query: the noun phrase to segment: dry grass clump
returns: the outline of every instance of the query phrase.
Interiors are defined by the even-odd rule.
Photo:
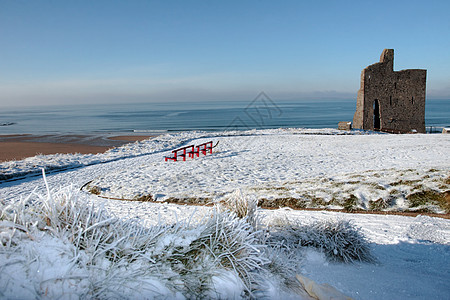
[[[374,258],[371,253],[369,244],[358,228],[348,221],[338,220],[331,220],[324,222],[318,222],[307,225],[302,225],[287,220],[273,227],[271,239],[277,243],[281,242],[292,247],[298,246],[307,247],[314,247],[322,250],[330,260],[348,263],[359,261],[366,262],[373,262]]]
[[[244,219],[249,223],[255,228],[257,227],[258,223],[257,214],[258,200],[252,195],[244,195],[240,189],[237,189],[224,201],[221,203],[225,209],[233,213],[239,218]]]
[[[382,211],[392,206],[395,200],[395,198],[393,197],[388,197],[386,198],[380,198],[376,200],[369,200],[369,210],[376,211]]]
[[[429,210],[428,206],[431,204],[439,207],[443,209],[446,213],[450,213],[450,191],[442,192],[442,193],[431,190],[425,190],[417,192],[411,194],[406,197],[409,202],[410,208],[412,208],[423,211],[427,211]]]
[[[101,188],[97,186],[93,186],[89,188],[89,192],[95,195],[100,195],[101,193]]]
[[[301,198],[288,197],[285,197],[281,198],[269,199],[263,198],[258,201],[258,205],[265,208],[270,208],[289,207],[295,209],[302,208],[306,208],[308,203],[308,200]]]
[[[154,201],[153,197],[150,193],[149,195],[137,195],[132,199],[135,201],[146,202],[150,202]]]

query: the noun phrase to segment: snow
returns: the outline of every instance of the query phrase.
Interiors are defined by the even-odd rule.
[[[340,214],[339,217],[354,221],[357,226],[361,227],[364,234],[370,240],[372,247],[372,253],[377,259],[375,264],[357,263],[350,265],[333,263],[326,260],[323,254],[311,249],[301,267],[304,275],[316,281],[328,283],[354,299],[447,299],[450,289],[448,278],[450,274],[450,225],[448,220],[444,220],[422,216],[414,218],[398,216],[356,215]],[[430,234],[433,228],[440,230],[434,235]]]
[[[266,135],[282,134],[288,132],[295,134],[310,134],[343,135],[347,134],[358,135],[372,134],[371,132],[357,131],[348,132],[331,129],[300,129],[293,128],[289,129],[277,129],[261,130],[239,131],[215,132],[207,132],[195,131],[161,135],[152,139],[145,141],[140,141],[111,149],[104,153],[96,154],[69,154],[39,155],[19,161],[9,161],[0,163],[0,181],[24,176],[32,174],[40,173],[41,168],[45,167],[47,172],[70,169],[129,158],[159,153],[163,151],[172,150],[194,139],[204,137],[243,136]]]
[[[343,132],[332,130],[278,129],[241,132],[186,132],[166,135],[114,149],[104,154],[41,156],[21,161],[2,163],[0,167],[2,174],[17,180],[0,182],[0,202],[11,203],[23,199],[31,193],[46,195],[46,189],[41,177],[26,175],[38,172],[40,167],[60,170],[46,175],[49,186],[56,190],[70,186],[76,191],[89,182],[81,193],[88,200],[119,218],[140,220],[147,226],[185,222],[197,224],[210,217],[213,208],[205,206],[178,205],[162,202],[171,199],[201,199],[211,203],[229,199],[239,193],[241,197],[269,201],[292,198],[301,199],[310,207],[342,208],[342,202],[352,194],[357,198],[356,209],[368,209],[373,200],[382,199],[388,201],[385,211],[399,211],[425,209],[437,213],[445,212],[437,205],[410,207],[408,195],[421,190],[444,192],[449,189],[450,162],[447,155],[450,144],[449,135],[413,134],[409,135],[367,134],[359,131]],[[328,284],[344,294],[355,299],[449,299],[450,289],[450,220],[422,215],[411,217],[392,215],[353,214],[327,211],[300,211],[282,207],[272,210],[258,209],[258,221],[269,227],[289,220],[303,224],[333,220],[351,221],[369,241],[375,263],[357,262],[349,264],[329,261],[322,252],[315,248],[304,248],[298,255],[297,273],[321,285]],[[51,299],[69,295],[82,295],[89,281],[86,272],[73,264],[74,260],[84,260],[71,244],[47,235],[37,236],[32,240],[23,233],[17,252],[7,255],[0,249],[0,298],[32,298],[38,290],[42,297]],[[214,292],[207,296],[218,298],[240,298],[244,283],[232,272],[223,272],[213,277]],[[163,157],[170,155],[172,150],[183,145],[200,144],[211,140],[219,143],[212,154],[185,161],[165,162]],[[161,294],[174,298],[185,298],[180,293],[173,293],[161,279],[151,276],[144,279],[152,286],[152,291],[136,291],[135,295],[154,297]],[[183,247],[198,237],[199,231],[185,231],[184,236],[166,235],[151,251],[164,251],[171,242]],[[300,295],[281,289],[279,280],[273,278],[267,282],[268,297],[296,298]],[[0,227],[2,244],[6,244],[11,231],[11,224],[1,220]],[[132,199],[148,194],[162,203],[112,200],[107,198]],[[87,193],[88,187],[100,187],[100,196]],[[130,282],[129,291],[138,286]],[[26,261],[34,261],[27,266],[20,262]],[[322,199],[319,204],[310,199]]]
[[[328,206],[344,201],[351,193],[359,198],[358,208],[369,208],[369,199],[376,200],[382,198],[387,200],[391,194],[397,195],[397,201],[389,206],[388,210],[406,209],[404,196],[415,192],[415,186],[397,184],[401,181],[420,180],[421,187],[436,190],[438,185],[446,178],[449,169],[444,150],[448,144],[448,138],[442,138],[412,135],[400,138],[392,135],[363,136],[357,135],[340,136],[328,135],[317,136],[288,134],[271,135],[269,144],[267,135],[241,136],[211,139],[219,144],[212,155],[183,162],[164,162],[159,155],[148,156],[144,164],[122,169],[94,178],[88,186],[100,188],[102,197],[115,198],[136,199],[144,195],[150,195],[157,200],[162,201],[172,198],[184,199],[196,197],[211,201],[225,198],[236,189],[241,188],[256,195],[257,199],[296,198],[323,198]],[[190,143],[201,144],[212,138],[191,139]],[[436,212],[443,212],[438,208],[430,208]]]

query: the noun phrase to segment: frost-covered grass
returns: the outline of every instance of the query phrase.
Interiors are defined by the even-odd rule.
[[[233,213],[239,218],[246,218],[247,222],[249,222],[255,229],[258,225],[257,206],[257,200],[254,196],[250,195],[245,195],[239,188],[235,192],[231,193],[229,197],[227,198],[223,202],[224,207]]]
[[[294,292],[302,289],[295,277],[299,271],[300,247],[311,246],[328,251],[323,245],[332,240],[340,240],[333,246],[334,256],[343,256],[345,261],[364,260],[362,255],[353,255],[352,243],[357,247],[367,247],[364,239],[350,224],[333,226],[333,236],[329,236],[329,229],[317,230],[318,225],[301,227],[302,232],[321,245],[304,243],[304,237],[295,242],[290,241],[295,230],[292,226],[258,229],[263,227],[258,221],[255,201],[237,191],[225,206],[213,208],[211,215],[200,222],[181,221],[174,224],[163,224],[148,226],[136,219],[121,219],[114,216],[102,206],[96,205],[85,194],[70,187],[51,192],[49,188],[46,196],[35,193],[19,201],[2,204],[0,220],[0,257],[3,263],[0,269],[0,296],[8,298],[14,297],[25,298],[120,298],[152,297],[189,298],[248,298],[269,296],[267,281],[269,277],[272,285],[275,277],[279,289]]]
[[[261,206],[272,208],[287,206],[293,208],[319,208],[344,209],[348,211],[366,210],[371,211],[402,211],[444,213],[450,213],[450,208],[447,195],[450,190],[450,178],[448,169],[441,170],[433,168],[429,169],[410,169],[402,170],[392,169],[333,175],[329,176],[323,176],[296,181],[287,182],[255,188],[259,193],[266,192],[269,196],[258,200]]]
[[[414,169],[400,170],[391,169],[383,170],[362,172],[357,174],[353,173],[322,177],[311,178],[303,180],[272,183],[268,183],[263,186],[245,188],[247,193],[252,193],[251,205],[269,208],[289,207],[294,209],[313,208],[318,209],[342,209],[349,212],[362,211],[412,212],[446,214],[450,214],[450,178],[448,170],[428,169]],[[214,198],[230,207],[237,204],[229,199],[236,199],[235,190],[230,192],[216,193],[216,197],[196,197],[194,193],[191,197],[180,198],[172,197],[165,198],[161,201],[169,203],[190,204],[210,204],[214,202]],[[110,188],[99,188],[99,179],[88,184],[86,189],[93,194],[102,196],[102,192]],[[153,194],[135,194],[131,200],[120,196],[124,200],[154,201]],[[247,208],[241,207],[244,211],[235,211],[237,215],[244,213]],[[241,189],[237,189],[238,193],[242,193]]]
[[[358,228],[354,226],[351,222],[343,220],[330,220],[323,222],[316,222],[312,224],[305,225],[296,223],[292,221],[284,220],[272,227],[271,239],[277,243],[281,242],[285,244],[299,246],[314,247],[322,250],[327,257],[334,261],[351,262],[360,261],[373,262],[374,258],[371,253],[369,244]]]
[[[273,249],[294,249],[300,247],[314,247],[324,252],[332,261],[341,261],[346,263],[358,261],[373,262],[374,258],[371,254],[369,244],[359,229],[349,221],[339,220],[330,220],[312,223],[313,224],[302,224],[286,219],[279,219],[276,223],[264,228],[268,234],[266,244],[273,245]],[[225,202],[226,207],[240,218],[244,218],[255,227],[262,227],[261,220],[258,219],[257,209],[257,200],[253,197],[243,194],[241,190],[236,190]]]
[[[70,189],[66,189],[53,194],[46,199],[40,196],[27,198],[22,201],[2,207],[1,224],[1,253],[6,262],[2,267],[1,293],[7,297],[14,296],[17,275],[21,275],[33,281],[36,288],[24,297],[41,297],[49,293],[53,296],[103,298],[134,298],[138,296],[152,297],[161,294],[172,297],[209,297],[220,294],[220,287],[214,287],[224,273],[233,278],[237,295],[244,294],[251,295],[255,281],[252,274],[264,266],[266,260],[261,254],[261,245],[250,225],[228,213],[217,211],[203,223],[195,226],[183,222],[172,225],[164,225],[147,227],[135,220],[122,220],[110,215],[105,209],[97,208],[82,201],[79,194]],[[34,253],[23,259],[17,260],[21,253],[30,251],[30,240],[34,241],[33,248],[42,247],[49,243],[60,246],[51,252],[62,260],[70,267],[63,267],[64,272],[50,275],[43,278],[34,277],[30,269],[39,269],[42,253]],[[79,286],[76,290],[69,289],[73,285]],[[13,270],[27,274],[14,274]],[[43,269],[35,272],[47,272]]]

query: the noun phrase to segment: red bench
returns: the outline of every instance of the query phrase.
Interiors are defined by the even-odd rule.
[[[213,142],[211,141],[208,142],[204,143],[197,146],[196,145],[196,150],[195,154],[199,157],[200,152],[204,154],[202,155],[206,155],[208,150],[211,155],[212,153],[212,146]]]
[[[195,156],[199,157],[201,152],[204,155],[206,155],[208,151],[211,155],[212,153],[213,143],[214,142],[211,141],[204,143],[197,146],[192,145],[180,148],[172,151],[173,155],[173,157],[165,157],[165,161],[171,160],[176,161],[178,160],[178,157],[183,157],[183,161],[187,160],[186,159],[186,155],[187,153],[190,158],[194,158]],[[190,147],[190,151],[188,153],[187,151]],[[182,150],[182,154],[178,154],[178,152],[181,152]]]
[[[191,148],[191,152],[190,150],[189,155],[191,158],[191,154],[194,150],[195,145],[191,145],[189,146],[183,147],[172,151],[172,152],[174,156],[172,157],[165,157],[165,161],[171,160],[176,161],[178,160],[178,157],[183,157],[183,161],[186,161],[186,157],[187,149],[190,148]],[[182,154],[179,154],[178,156],[178,152],[181,152],[182,150]]]

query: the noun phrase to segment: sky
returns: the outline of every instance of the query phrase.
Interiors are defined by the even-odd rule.
[[[188,101],[250,101],[262,91],[274,99],[285,100],[320,99],[356,99],[362,69],[378,61],[383,48],[395,49],[394,69],[427,69],[427,98],[450,98],[450,1],[360,1],[149,1],[130,1],[100,0],[94,1],[0,0],[0,106],[63,104],[116,103]]]

